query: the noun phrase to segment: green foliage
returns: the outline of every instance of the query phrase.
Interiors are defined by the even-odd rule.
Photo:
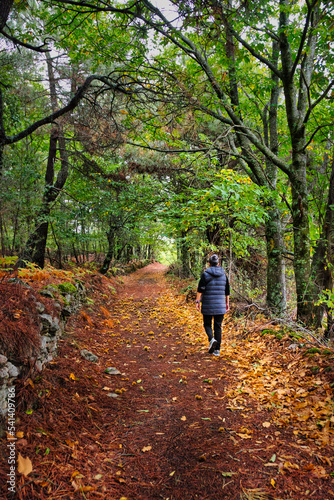
[[[334,291],[331,291],[327,289],[328,290],[323,290],[320,295],[317,303],[315,304],[318,305],[326,305],[326,306],[330,312],[333,312],[334,310]]]
[[[8,24],[18,38],[36,46],[52,39],[52,53],[60,54],[53,61],[60,103],[66,103],[89,74],[105,75],[104,81],[93,85],[75,111],[58,120],[64,130],[70,161],[70,174],[65,188],[45,219],[49,225],[47,248],[51,258],[61,263],[71,258],[80,263],[94,256],[101,259],[111,246],[114,260],[124,261],[153,255],[167,265],[176,259],[182,273],[187,266],[196,277],[202,270],[205,256],[213,249],[233,260],[251,255],[264,255],[264,230],[272,204],[281,211],[282,224],[285,229],[283,250],[293,253],[295,224],[290,214],[295,205],[290,184],[298,176],[291,176],[292,152],[297,150],[293,143],[283,87],[276,110],[279,147],[275,158],[287,166],[271,177],[269,157],[252,140],[242,143],[251,134],[263,145],[270,146],[271,132],[265,125],[275,83],[267,61],[272,60],[272,39],[277,35],[280,16],[289,15],[290,19],[281,34],[286,34],[293,61],[300,52],[305,57],[310,53],[309,45],[300,46],[309,5],[305,2],[293,3],[250,1],[225,10],[227,3],[216,6],[186,0],[173,5],[178,22],[167,24],[148,5],[126,3],[130,9],[125,15],[109,2],[111,12],[99,12],[72,4],[71,9],[63,2],[17,3]],[[317,36],[312,80],[307,88],[310,112],[305,123],[306,136],[305,151],[308,192],[303,204],[310,203],[310,233],[303,236],[315,246],[321,232],[331,169],[333,108],[329,91],[334,59],[333,51],[328,50],[332,28],[332,6],[321,2],[319,22],[312,29]],[[35,215],[41,207],[51,126],[41,128],[27,139],[5,149],[1,187],[1,244],[3,253],[19,253],[35,226]],[[44,56],[23,48],[18,52],[8,44],[0,57],[0,76],[3,101],[3,122],[7,135],[13,135],[51,111]],[[234,286],[254,300],[263,295],[262,285],[256,286],[244,269],[236,269]],[[227,53],[225,24],[227,19],[232,27],[253,49],[238,41],[232,59]],[[334,292],[326,290],[318,302],[334,308]],[[296,89],[304,79],[301,59],[295,69]],[[233,103],[231,97],[232,78],[238,89],[238,104]],[[58,157],[55,163],[55,177],[60,170]],[[277,69],[283,70],[281,53]],[[241,125],[231,119],[234,111]]]
[[[64,282],[66,283],[61,283],[57,285],[57,287],[62,294],[76,294],[77,292],[77,288],[73,284],[69,282]]]

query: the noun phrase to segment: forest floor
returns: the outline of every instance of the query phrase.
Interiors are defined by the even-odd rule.
[[[230,312],[225,316],[221,354],[219,358],[207,353],[208,344],[201,320],[193,302],[188,303],[172,281],[166,278],[164,266],[154,263],[123,278],[117,284],[100,275],[90,275],[87,285],[90,290],[89,300],[79,314],[68,322],[66,332],[60,343],[59,356],[37,377],[25,380],[19,396],[26,400],[26,411],[22,411],[17,422],[17,452],[32,463],[32,472],[17,478],[17,499],[72,499],[143,500],[294,499],[334,499],[334,472],[332,371],[333,353],[329,350],[308,350],[286,335],[280,340],[273,335],[260,335],[267,321],[263,317],[245,325],[245,320],[236,320]],[[83,348],[98,356],[98,361],[94,363],[83,358],[80,353]],[[6,462],[1,465],[0,480],[5,478]],[[117,368],[119,374],[105,373],[107,367]],[[2,459],[6,449],[6,439],[1,439]]]

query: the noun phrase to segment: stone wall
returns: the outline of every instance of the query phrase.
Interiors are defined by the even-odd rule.
[[[26,374],[30,369],[33,373],[42,371],[45,364],[49,362],[55,358],[57,354],[58,342],[64,331],[67,318],[79,310],[86,297],[86,292],[82,282],[78,282],[69,286],[47,286],[44,290],[40,291],[40,295],[54,299],[54,303],[57,313],[53,315],[45,313],[45,306],[38,299],[35,292],[31,296],[31,305],[38,312],[39,320],[39,330],[40,344],[35,355],[29,356],[20,364],[1,353],[0,354],[0,435],[2,434],[1,421],[4,422],[7,413],[8,405],[8,388],[13,386],[17,378]],[[65,293],[69,290],[72,293]]]

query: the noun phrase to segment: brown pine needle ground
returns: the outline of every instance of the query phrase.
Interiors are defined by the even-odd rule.
[[[260,337],[261,325],[254,322],[249,327],[252,332],[248,338],[243,328],[227,314],[224,323],[222,353],[219,359],[207,354],[207,342],[200,315],[165,279],[163,265],[153,264],[127,277],[117,287],[117,294],[112,294],[114,283],[99,275],[87,277],[87,286],[91,287],[90,302],[67,326],[67,334],[62,338],[58,358],[33,380],[25,380],[19,392],[29,402],[26,413],[21,411],[17,427],[18,434],[17,453],[31,459],[33,470],[27,477],[17,474],[18,499],[68,499],[149,500],[153,499],[186,500],[247,499],[252,500],[281,499],[303,500],[308,498],[323,500],[334,498],[333,408],[330,369],[333,360],[331,353],[307,353],[305,348],[289,349],[293,341],[285,336],[281,341],[271,335]],[[1,444],[0,486],[6,482],[6,439]],[[98,356],[98,363],[92,363],[82,358],[80,349],[87,349]],[[118,376],[105,373],[106,367],[115,367],[121,372]],[[5,491],[0,498],[7,498]]]

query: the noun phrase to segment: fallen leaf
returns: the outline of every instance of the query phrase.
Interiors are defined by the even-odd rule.
[[[272,480],[270,481],[272,486],[273,486],[274,489],[275,487],[275,480],[274,479],[270,479]]]
[[[20,431],[19,430],[16,434],[16,437],[19,438],[23,438],[24,436],[24,432]]]
[[[187,421],[186,416],[182,416],[181,419],[181,421],[186,421],[186,419]]]
[[[285,461],[287,462],[284,462],[283,468],[286,469],[290,470],[293,469],[299,469],[299,466],[297,464],[293,464],[289,461]]]
[[[143,448],[142,451],[142,452],[146,452],[151,450],[153,448],[151,446],[147,446]]]
[[[263,427],[268,428],[271,426],[270,422],[266,422],[268,421],[262,423],[262,425]]]
[[[248,434],[237,433],[235,434],[243,439],[251,439],[252,437],[252,436]]]
[[[78,474],[79,476],[80,472],[76,470],[72,473],[71,478],[71,482]]]
[[[24,476],[28,476],[32,471],[33,469],[31,460],[27,457],[28,458],[23,458],[21,454],[19,453],[17,460],[18,468],[18,472],[24,475]]]

